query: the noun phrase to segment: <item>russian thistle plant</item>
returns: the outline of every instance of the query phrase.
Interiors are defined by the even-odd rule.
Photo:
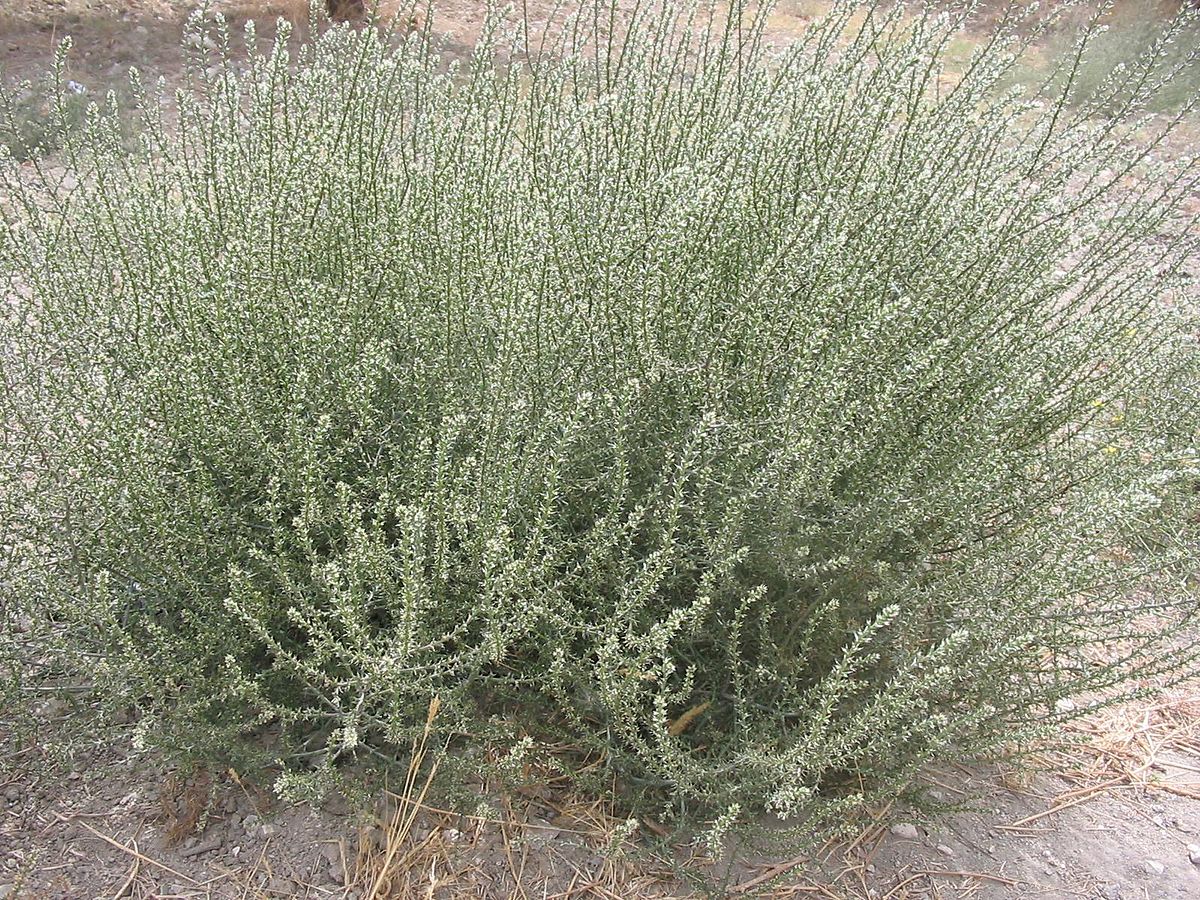
[[[1054,727],[1068,695],[1110,696],[1133,676],[1175,672],[1192,654],[1173,637],[1195,548],[1158,507],[1177,512],[1196,477],[1196,326],[1180,276],[1196,235],[1176,214],[1197,180],[1197,162],[1163,152],[1194,100],[1170,120],[1141,116],[1165,76],[1157,54],[1132,63],[1083,105],[1067,105],[1068,88],[1002,89],[1042,22],[1014,5],[960,73],[943,72],[941,57],[972,11],[843,4],[790,43],[771,43],[767,10],[586,6],[538,35],[495,14],[468,58],[447,59],[429,28],[402,34],[335,26],[293,50],[285,26],[270,50],[239,55],[218,19],[214,55],[193,51],[186,84],[170,97],[131,76],[140,149],[127,153],[116,103],[93,106],[60,157],[75,177],[69,191],[48,164],[3,161],[3,450],[6,575],[20,604],[54,626],[112,699],[141,709],[140,738],[185,752],[253,752],[287,765],[284,787],[358,754],[391,755],[423,732],[432,697],[442,704],[435,725],[460,754],[498,744],[521,756],[554,742],[620,776],[627,797],[728,825],[764,810],[821,824],[899,790],[927,761],[994,751]],[[1153,601],[1130,589],[1153,571],[1170,575]],[[1045,84],[1069,84],[1080,55],[1071,53]]]

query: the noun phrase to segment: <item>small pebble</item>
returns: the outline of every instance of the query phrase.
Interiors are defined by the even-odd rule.
[[[15,885],[6,883],[4,884],[0,884],[0,900],[6,900],[14,895]]]
[[[949,857],[955,855],[955,850],[951,847],[945,844],[939,844],[936,849],[942,854]]]
[[[1200,866],[1200,844],[1190,843],[1187,846],[1188,858],[1193,865]]]
[[[1150,859],[1145,861],[1144,865],[1144,869],[1149,875],[1159,876],[1165,873],[1165,865],[1157,860]]]
[[[1075,702],[1069,698],[1061,698],[1055,702],[1056,711],[1065,713],[1074,711],[1077,708]]]
[[[20,786],[16,785],[11,785],[5,790],[4,797],[10,803],[15,803],[21,799],[22,793]]]
[[[895,824],[891,827],[890,832],[897,837],[906,840],[917,840],[920,836],[919,832],[915,825],[905,822]]]
[[[1043,856],[1048,863],[1053,867],[1059,869],[1064,869],[1066,866],[1064,862],[1049,850],[1043,850]]]
[[[340,846],[336,843],[325,843],[321,849],[321,855],[331,867],[336,864],[340,866],[342,856]]]

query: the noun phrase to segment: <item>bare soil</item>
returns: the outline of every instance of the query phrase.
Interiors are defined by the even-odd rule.
[[[486,819],[443,812],[427,797],[407,832],[395,827],[409,805],[381,790],[362,806],[334,796],[321,807],[282,804],[269,791],[269,773],[256,782],[233,771],[180,770],[131,748],[132,723],[103,725],[57,696],[43,701],[35,711],[40,730],[6,735],[0,784],[0,897],[70,900],[77,898],[366,898],[391,848],[392,872],[379,898],[807,896],[852,900],[933,900],[937,898],[1077,898],[1183,900],[1200,896],[1200,691],[1194,686],[1081,720],[1075,732],[1081,746],[1032,761],[1030,776],[1006,766],[955,767],[923,776],[930,803],[966,808],[925,819],[913,811],[880,810],[882,825],[866,824],[858,839],[788,858],[748,853],[729,865],[707,858],[693,846],[654,848],[647,826],[623,837],[620,819],[600,802],[589,803],[550,784],[504,802],[502,815]],[[671,870],[682,862],[704,881],[690,884]]]

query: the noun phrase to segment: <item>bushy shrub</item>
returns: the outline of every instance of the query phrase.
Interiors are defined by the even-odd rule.
[[[939,56],[962,22],[944,13],[844,5],[789,46],[772,46],[764,11],[726,20],[706,8],[630,15],[600,5],[547,30],[535,53],[496,15],[470,58],[447,63],[429,29],[397,35],[335,27],[291,54],[285,34],[269,53],[193,58],[187,88],[161,99],[132,78],[141,118],[137,154],[122,149],[116,117],[94,109],[63,156],[79,184],[64,192],[50,169],[5,164],[4,453],[8,578],[21,602],[63,632],[113,700],[139,706],[141,739],[190,753],[254,753],[289,765],[284,787],[338,758],[395,753],[423,728],[431,697],[442,701],[436,725],[455,748],[559,746],[563,764],[589,754],[637,797],[725,824],[766,809],[819,824],[895,791],[926,761],[995,750],[1056,725],[1068,696],[1125,684],[1131,673],[1175,671],[1190,651],[1169,641],[1177,597],[1130,594],[1135,579],[1191,560],[1195,546],[1164,539],[1132,565],[1121,552],[1195,473],[1196,344],[1177,275],[1194,231],[1158,238],[1197,179],[1193,160],[1163,161],[1174,119],[1138,145],[1126,141],[1151,88],[1131,90],[1115,117],[997,90],[1032,31],[1009,16],[957,80],[941,78]]]

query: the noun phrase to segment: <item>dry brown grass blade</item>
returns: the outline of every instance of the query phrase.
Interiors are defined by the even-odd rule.
[[[1006,825],[997,825],[997,829],[1008,830],[1026,830],[1029,825],[1046,817],[1080,804],[1107,789],[1123,783],[1123,779],[1110,779],[1110,780],[1080,791],[1072,792],[1074,796],[1061,802],[1057,802],[1049,808]]]
[[[683,734],[693,721],[705,712],[711,705],[711,701],[706,701],[692,707],[681,715],[669,726],[668,733],[672,736],[677,737]]]
[[[211,797],[212,780],[208,773],[201,770],[189,784],[176,774],[169,777],[158,795],[167,824],[166,831],[167,846],[174,846],[195,832],[210,803]]]
[[[135,855],[131,865],[130,871],[125,880],[112,896],[112,900],[120,900],[129,893],[136,879],[140,872],[141,860]],[[136,841],[133,841],[131,845],[134,852],[139,852]]]
[[[1014,886],[1022,882],[1002,876],[983,872],[969,871],[925,870],[919,870],[915,874],[922,876],[927,876],[949,878],[966,878],[1003,884],[1009,886]]]
[[[187,875],[165,864],[146,856],[134,847],[126,845],[107,835],[83,821],[74,822],[73,818],[58,814],[58,819],[65,823],[72,823],[80,825],[97,837],[115,848],[127,854],[140,862],[165,871],[181,879],[189,884],[199,886],[201,883]]]
[[[810,857],[805,854],[775,865],[769,868],[762,873],[732,888],[730,893],[737,894],[744,894],[765,883],[805,863]]]
[[[437,760],[430,766],[423,783],[417,791],[417,784],[427,753],[429,740],[434,720],[440,708],[440,698],[431,699],[422,735],[415,743],[405,779],[403,794],[397,796],[400,800],[385,833],[386,844],[383,858],[365,900],[376,900],[393,876],[394,869],[401,868],[407,857],[402,857],[397,864],[397,856],[411,833],[413,824],[436,773]]]

